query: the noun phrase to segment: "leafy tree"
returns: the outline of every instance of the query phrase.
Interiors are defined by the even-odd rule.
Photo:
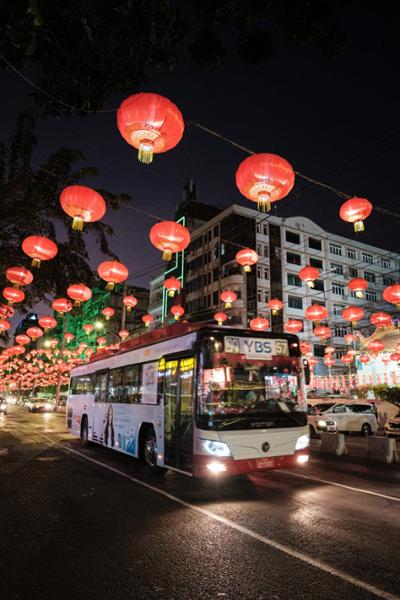
[[[26,310],[39,301],[61,296],[65,296],[67,284],[82,281],[89,285],[93,285],[95,278],[88,261],[88,251],[85,237],[89,231],[94,235],[95,242],[105,256],[115,256],[109,248],[108,237],[114,232],[110,226],[99,221],[86,226],[82,234],[70,229],[71,220],[61,208],[59,198],[61,190],[66,186],[81,182],[88,176],[95,176],[99,174],[94,167],[78,167],[77,163],[83,161],[85,157],[79,150],[61,148],[49,157],[43,165],[36,166],[32,161],[32,154],[37,142],[34,132],[34,117],[29,113],[24,113],[19,115],[14,133],[8,148],[0,142],[0,205],[2,224],[0,231],[0,284],[2,289],[6,284],[5,271],[8,266],[23,265],[29,268],[30,260],[22,251],[21,244],[24,238],[29,235],[43,235],[57,242],[59,251],[55,259],[43,263],[40,269],[32,269],[34,276],[34,282],[24,289],[26,296],[26,302],[17,305],[19,309]],[[117,210],[123,202],[129,201],[129,196],[125,194],[116,195],[104,190],[98,189],[105,199],[108,209]],[[65,237],[64,241],[56,241],[61,236]]]
[[[170,71],[175,67],[178,56],[186,49],[195,63],[204,66],[222,64],[225,56],[232,46],[245,64],[259,65],[271,59],[274,49],[284,44],[316,47],[324,56],[333,56],[342,50],[345,42],[340,17],[350,0],[195,0],[180,2],[169,0],[96,0],[89,2],[73,0],[2,0],[0,11],[0,63],[4,68],[34,67],[34,72],[39,74],[36,83],[46,94],[36,89],[34,96],[36,104],[45,112],[52,114],[69,113],[75,106],[84,114],[104,108],[107,99],[115,93],[124,94],[138,90],[145,79],[146,69],[153,66]]]

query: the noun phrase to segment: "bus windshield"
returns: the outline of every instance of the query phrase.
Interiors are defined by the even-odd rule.
[[[298,360],[289,356],[274,356],[267,360],[249,358],[239,353],[210,351],[210,347],[203,350],[202,367],[199,374],[197,418],[199,428],[217,430],[297,427],[306,425],[306,414],[297,401],[301,376],[298,371]]]

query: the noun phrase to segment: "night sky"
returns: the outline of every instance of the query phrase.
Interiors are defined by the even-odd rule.
[[[244,66],[232,50],[220,68],[199,68],[182,52],[176,70],[170,74],[150,69],[142,89],[165,95],[177,104],[186,118],[195,120],[256,151],[277,153],[289,160],[296,170],[323,181],[347,193],[367,197],[375,204],[400,213],[397,197],[398,174],[397,163],[400,126],[399,117],[397,22],[379,11],[380,6],[369,10],[357,1],[346,13],[347,46],[341,58],[326,60],[313,49],[279,48],[269,64],[257,67]],[[116,127],[115,113],[42,119],[37,128],[38,145],[34,162],[41,163],[47,155],[62,146],[82,149],[87,157],[87,164],[100,168],[102,178],[87,180],[87,184],[117,192],[128,192],[132,197],[132,204],[169,219],[182,196],[182,186],[190,177],[196,180],[201,202],[226,207],[234,202],[255,206],[241,197],[234,184],[235,169],[246,154],[192,127],[187,128],[183,139],[177,148],[163,155],[156,155],[152,166],[143,165],[136,160],[136,151],[123,140]],[[160,263],[160,254],[148,242],[148,230],[154,221],[125,206],[119,213],[108,213],[105,218],[116,230],[110,246],[130,269],[130,283],[148,286],[149,275],[140,274]],[[297,179],[296,190],[276,206],[278,216],[305,215],[330,231],[352,237],[352,227],[339,220],[338,211],[342,201],[338,196]],[[17,112],[30,105],[31,88],[14,73],[0,71],[2,115],[0,135],[5,140],[11,133]],[[367,230],[359,239],[398,252],[398,220],[375,212],[367,222]],[[100,257],[93,247],[91,254],[93,268],[97,267]],[[123,97],[110,98],[107,107],[118,107]],[[233,46],[227,32],[226,42],[228,49]]]

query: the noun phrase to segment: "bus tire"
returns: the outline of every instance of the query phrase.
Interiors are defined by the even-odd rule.
[[[82,418],[81,427],[81,438],[83,447],[87,448],[90,447],[91,443],[89,441],[89,432],[88,419],[86,415],[85,414]]]
[[[143,440],[141,451],[141,457],[142,461],[146,467],[152,474],[163,475],[166,473],[166,469],[157,465],[157,441],[155,431],[153,427],[148,427],[144,432],[144,434],[142,438]]]

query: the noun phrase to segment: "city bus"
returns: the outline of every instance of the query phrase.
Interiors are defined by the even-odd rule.
[[[168,469],[196,477],[224,474],[235,475],[307,463],[309,439],[303,363],[297,337],[290,334],[258,332],[245,329],[187,323],[178,323],[154,330],[121,343],[119,350],[98,352],[89,363],[77,367],[72,371],[67,406],[67,424],[72,434],[80,437],[84,445],[96,443],[140,459],[150,470],[161,474]]]

